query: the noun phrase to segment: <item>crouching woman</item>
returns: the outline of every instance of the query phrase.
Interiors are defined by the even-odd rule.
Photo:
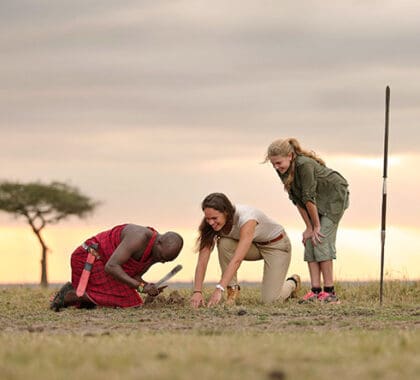
[[[191,307],[196,308],[206,305],[202,292],[205,275],[210,255],[216,244],[217,248],[222,275],[207,304],[209,307],[219,304],[223,297],[223,293],[227,290],[227,303],[234,304],[239,295],[239,285],[237,281],[237,271],[243,260],[250,261],[264,260],[264,267],[262,285],[262,302],[267,303],[295,296],[300,287],[300,277],[296,274],[285,280],[291,258],[291,245],[288,237],[283,227],[256,208],[246,205],[233,205],[226,195],[219,193],[211,193],[204,199],[201,206],[204,216],[199,227],[199,235],[197,240],[198,260],[196,266],[193,293],[191,300]]]

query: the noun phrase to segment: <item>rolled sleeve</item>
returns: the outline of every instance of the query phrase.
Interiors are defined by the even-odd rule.
[[[302,190],[302,201],[304,205],[309,201],[316,204],[316,197],[317,181],[315,173],[315,166],[308,162],[299,167],[299,173],[301,182]]]

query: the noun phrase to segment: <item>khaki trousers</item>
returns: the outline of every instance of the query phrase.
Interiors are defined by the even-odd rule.
[[[264,265],[262,285],[262,302],[267,303],[279,300],[283,301],[289,297],[295,288],[295,283],[291,280],[285,281],[291,258],[291,243],[286,233],[284,233],[285,236],[279,241],[266,245],[259,245],[257,242],[252,244],[244,259],[246,261],[264,260]],[[220,266],[223,274],[226,269],[234,254],[239,241],[229,238],[223,237],[218,240],[217,245]],[[237,275],[236,272],[229,285],[237,285]]]

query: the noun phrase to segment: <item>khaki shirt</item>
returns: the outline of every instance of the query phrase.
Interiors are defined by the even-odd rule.
[[[306,156],[298,155],[295,160],[295,173],[293,182],[289,193],[289,197],[294,204],[306,209],[305,204],[309,201],[315,204],[320,215],[326,216],[335,222],[338,223],[349,203],[348,200],[349,195],[348,184],[344,177],[339,173],[318,163],[316,160]],[[289,171],[282,175],[277,172],[283,183],[287,178]]]

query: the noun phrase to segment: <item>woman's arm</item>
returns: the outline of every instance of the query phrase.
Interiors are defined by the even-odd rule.
[[[202,305],[204,305],[204,300],[202,294],[202,288],[211,251],[211,247],[206,247],[200,250],[196,267],[195,274],[193,292],[191,299],[191,305],[193,308],[197,308]]]
[[[316,202],[317,186],[316,167],[316,161],[310,160],[304,164],[299,166],[299,170],[297,172],[300,178],[302,189],[302,197],[301,202],[303,202],[305,207],[299,207],[298,205],[299,212],[304,220],[306,225],[306,230],[304,231],[302,240],[304,245],[306,244],[306,240],[310,238],[314,245],[321,241],[322,234],[320,232],[320,224]]]
[[[240,238],[237,247],[233,256],[221,278],[219,284],[225,289],[239,268],[244,258],[249,250],[252,243],[254,237],[255,229],[257,222],[254,220],[249,220],[241,227],[240,232]],[[222,293],[221,289],[216,288],[213,293],[208,303],[208,306],[212,306],[218,304],[222,297]]]
[[[322,241],[321,237],[324,237],[324,235],[320,233],[320,229],[321,229],[318,211],[316,204],[312,202],[308,201],[305,205],[311,221],[312,223],[312,237],[311,235],[312,243],[315,245]]]
[[[300,207],[302,206],[297,205],[297,206],[299,213],[304,221],[305,225],[306,225],[306,229],[311,230],[312,230],[312,222],[310,217],[308,214],[308,213],[305,208]]]
[[[305,208],[300,207],[302,206],[297,205],[297,206],[299,213],[304,221],[306,228],[303,233],[302,236],[302,242],[305,246],[307,239],[312,239],[312,235],[313,231],[311,219],[308,213]]]
[[[315,246],[321,241],[321,238],[325,236],[320,233],[320,222],[317,208],[315,204],[309,201],[305,204],[306,208],[304,208],[297,206],[299,212],[305,222],[306,228],[302,235],[302,241],[303,245],[306,245],[306,242],[309,238]]]

